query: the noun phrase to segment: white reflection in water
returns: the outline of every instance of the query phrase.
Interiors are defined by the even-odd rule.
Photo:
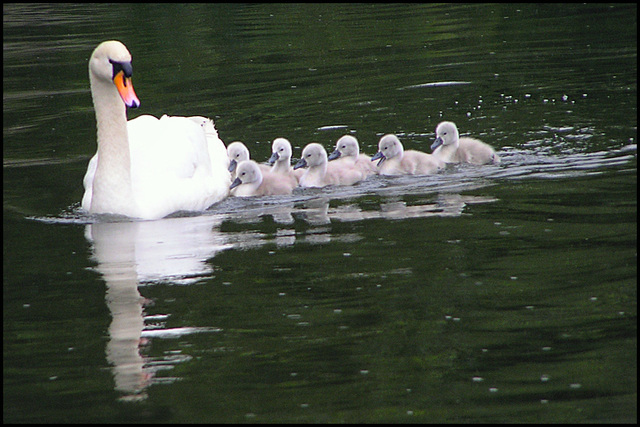
[[[217,229],[221,220],[213,216],[170,218],[159,221],[101,222],[86,226],[85,236],[93,245],[93,257],[97,263],[96,270],[101,273],[106,283],[106,302],[112,316],[112,321],[109,327],[109,340],[106,347],[106,359],[113,367],[115,390],[123,394],[122,400],[145,399],[144,389],[151,383],[158,368],[158,360],[146,360],[140,353],[140,345],[150,338],[174,338],[193,333],[216,332],[217,328],[197,328],[157,329],[145,326],[143,307],[144,298],[140,294],[137,287],[146,282],[170,281],[181,284],[189,284],[212,274],[211,267],[205,261],[229,246]],[[163,362],[164,366],[177,363],[183,360],[173,357]],[[158,320],[157,316],[150,320]]]
[[[146,284],[163,283],[186,285],[214,277],[212,266],[208,261],[225,249],[251,250],[269,243],[279,247],[287,247],[296,244],[327,244],[331,242],[356,242],[364,237],[353,233],[332,234],[330,223],[362,221],[374,219],[399,220],[414,218],[462,215],[469,204],[496,202],[495,197],[460,194],[494,185],[496,179],[519,179],[524,177],[555,178],[596,173],[602,168],[625,167],[635,157],[635,145],[615,153],[570,154],[538,156],[535,152],[505,148],[500,153],[504,163],[499,167],[476,167],[461,165],[449,165],[444,173],[425,177],[374,177],[354,186],[317,189],[297,189],[292,196],[253,198],[229,198],[205,213],[197,216],[175,217],[154,221],[100,222],[86,225],[86,238],[93,244],[93,256],[106,283],[106,302],[112,316],[106,352],[107,361],[112,365],[116,391],[121,392],[123,400],[137,400],[146,398],[145,390],[150,384],[172,382],[180,378],[154,378],[157,371],[171,369],[175,364],[191,361],[190,355],[169,353],[160,358],[143,357],[139,349],[144,343],[154,339],[171,339],[194,333],[214,333],[220,330],[214,326],[185,327],[173,329],[166,328],[164,322],[170,315],[144,317],[144,300],[137,288]],[[276,231],[264,231],[262,224],[269,218],[278,225]],[[239,231],[220,231],[223,223],[235,224]],[[301,221],[309,226],[301,232],[295,228]],[[371,208],[371,195],[376,201]],[[370,198],[362,204],[363,196]]]
[[[274,243],[281,248],[299,243],[324,244],[337,241],[352,242],[361,239],[360,235],[345,233],[332,236],[329,224],[333,221],[359,221],[374,218],[397,219],[444,215],[460,215],[467,204],[491,202],[492,198],[443,193],[438,195],[432,201],[411,206],[398,198],[381,203],[378,210],[365,210],[352,203],[330,208],[331,197],[314,194],[312,198],[268,204],[254,200],[233,201],[225,213],[211,212],[198,216],[168,218],[156,221],[101,222],[86,225],[85,236],[92,244],[96,269],[104,278],[106,285],[106,303],[112,317],[106,349],[107,362],[112,365],[116,391],[121,392],[123,400],[146,399],[145,389],[152,383],[166,382],[166,378],[155,378],[155,373],[190,359],[188,355],[167,355],[161,359],[145,358],[140,352],[141,345],[151,339],[171,339],[188,334],[219,332],[215,326],[167,329],[163,323],[170,315],[144,317],[144,299],[139,292],[139,286],[156,283],[191,284],[214,275],[211,264],[206,262],[221,251],[232,248],[243,250],[253,249],[268,243]],[[281,226],[275,233],[266,233],[255,230],[221,232],[220,225],[226,221],[250,226],[264,221],[265,215]],[[299,234],[292,226],[296,217],[313,227]]]

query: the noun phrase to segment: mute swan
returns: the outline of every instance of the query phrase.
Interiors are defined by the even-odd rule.
[[[212,120],[204,117],[175,117],[163,116],[159,119],[149,115],[143,115],[127,122],[126,107],[137,108],[140,104],[131,82],[132,69],[130,52],[120,41],[107,41],[100,44],[94,51],[89,61],[89,74],[93,101],[97,123],[97,152],[89,163],[83,182],[85,191],[82,201],[82,208],[92,214],[116,214],[145,219],[158,219],[180,210],[193,211],[203,210],[228,196],[230,179],[225,146],[218,136]]]
[[[309,143],[303,150],[301,159],[295,164],[294,169],[298,169],[304,167],[308,168],[300,179],[299,184],[303,187],[323,187],[329,185],[352,185],[365,178],[365,174],[354,169],[344,169],[328,163],[327,154],[323,146],[317,143]]]
[[[268,163],[272,165],[271,172],[280,174],[287,179],[295,179],[297,185],[301,176],[303,175],[304,171],[300,169],[294,170],[291,164],[292,148],[290,142],[284,138],[275,138],[272,143],[272,154],[268,162]]]
[[[356,138],[350,135],[345,135],[337,140],[335,150],[328,156],[328,160],[334,164],[346,168],[356,168],[368,176],[369,175],[378,173],[376,165],[371,162],[371,158],[364,154],[359,154],[359,144]]]
[[[433,156],[437,157],[448,163],[457,163],[462,162],[482,165],[480,164],[500,163],[500,159],[492,147],[481,141],[476,139],[467,137],[459,138],[457,126],[452,122],[445,121],[438,124],[436,131],[436,139],[431,146]]]
[[[235,141],[230,144],[227,148],[227,153],[229,160],[229,166],[228,170],[232,173],[232,177],[234,180],[236,176],[236,171],[237,165],[241,162],[245,160],[250,160],[250,154],[248,149],[245,144],[239,141]],[[258,165],[262,171],[270,171],[270,166],[262,164],[258,164]]]
[[[283,180],[281,175],[269,172],[270,171],[263,172],[255,161],[251,160],[244,160],[237,165],[237,176],[230,187],[232,195],[237,197],[256,196],[283,195],[291,194],[293,190],[298,184],[293,180]]]
[[[402,175],[406,174],[417,175],[434,173],[446,166],[444,162],[429,154],[414,150],[409,150],[405,151],[402,144],[396,136],[392,134],[387,134],[381,138],[378,145],[380,150],[371,158],[371,161],[379,160],[377,164],[380,175]]]

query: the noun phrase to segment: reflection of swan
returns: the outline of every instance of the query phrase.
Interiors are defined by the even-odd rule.
[[[157,222],[144,221],[117,223],[98,223],[87,226],[87,239],[95,234],[94,228],[105,229],[110,233],[123,235],[118,244],[120,248],[112,243],[112,252],[97,259],[101,266],[107,265],[118,256],[123,257],[116,251],[121,250],[126,254],[126,259],[132,263],[137,280],[141,283],[168,280],[178,280],[185,284],[193,282],[212,273],[211,266],[204,262],[220,251],[229,248],[226,237],[219,233],[218,228],[222,220],[219,216],[201,215],[202,216],[167,218]],[[109,240],[109,234],[104,234],[104,239]],[[101,243],[93,239],[94,245]]]
[[[115,390],[125,395],[129,399],[146,397],[142,392],[148,384],[150,378],[144,370],[144,361],[138,349],[143,328],[142,298],[138,291],[138,281],[135,265],[135,246],[129,235],[135,232],[137,224],[128,222],[112,224],[96,224],[87,226],[87,234],[93,242],[93,254],[98,263],[97,269],[106,280],[106,302],[113,319],[109,327],[109,339],[106,350],[107,360],[113,367]]]
[[[92,97],[96,114],[98,147],[97,153],[90,162],[84,179],[85,193],[82,202],[83,209],[96,214],[111,213],[146,219],[157,219],[181,210],[197,211],[203,210],[227,196],[230,182],[226,150],[216,131],[212,121],[203,117],[172,117],[164,116],[160,119],[145,114],[127,123],[125,105],[132,108],[138,107],[140,103],[133,90],[131,56],[126,47],[118,41],[108,41],[100,44],[94,51],[89,62],[89,70]]]
[[[431,174],[437,172],[445,166],[444,162],[429,154],[414,150],[404,150],[403,146],[395,134],[387,134],[381,138],[378,145],[379,151],[372,157],[372,161],[378,160],[379,175],[416,175]]]
[[[87,225],[85,235],[93,246],[93,257],[97,263],[96,270],[102,274],[106,284],[106,302],[113,319],[109,328],[109,340],[106,347],[107,360],[112,365],[116,390],[122,394],[125,400],[145,398],[144,390],[149,384],[153,376],[139,352],[139,345],[144,334],[142,299],[137,287],[143,282],[171,280],[175,282],[190,283],[212,274],[211,268],[205,261],[229,246],[217,232],[221,219],[211,216],[194,217],[172,218],[156,221],[98,223]],[[200,332],[203,328],[186,328],[179,333]]]
[[[439,124],[436,129],[436,139],[431,147],[434,156],[448,163],[457,163],[462,162],[482,165],[483,164],[500,163],[500,159],[492,147],[483,142],[476,139],[467,137],[459,138],[457,126],[452,122],[444,121]]]

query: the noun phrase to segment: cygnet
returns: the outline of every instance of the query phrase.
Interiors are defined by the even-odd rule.
[[[432,155],[448,163],[459,163],[461,162],[482,165],[483,164],[500,164],[500,159],[491,146],[477,139],[466,137],[459,138],[459,134],[456,124],[448,121],[439,123],[436,129],[436,139],[431,146]]]
[[[272,143],[272,154],[268,162],[271,166],[271,172],[283,175],[289,179],[295,179],[296,186],[304,171],[300,169],[295,171],[291,165],[292,148],[290,142],[284,138],[275,138]]]
[[[250,160],[250,154],[248,149],[245,144],[239,141],[236,141],[229,144],[227,148],[227,155],[229,159],[229,170],[232,174],[232,180],[238,175],[235,173],[237,165],[241,162],[245,160]],[[259,166],[262,171],[269,171],[270,167],[263,164]]]
[[[366,176],[378,173],[376,166],[371,162],[371,158],[364,154],[359,154],[359,144],[356,138],[350,135],[343,135],[336,143],[336,149],[327,157],[331,164],[335,164],[345,168],[355,168],[363,172]]]
[[[414,175],[420,175],[436,173],[445,166],[445,163],[439,159],[429,154],[414,150],[404,150],[403,146],[395,134],[387,134],[380,139],[378,146],[379,150],[371,159],[371,161],[379,160],[377,164],[379,174],[384,175],[403,175],[407,174]]]
[[[302,158],[295,164],[294,169],[304,168],[308,168],[300,179],[299,185],[303,187],[323,187],[329,185],[352,185],[360,181],[365,177],[363,173],[354,169],[345,169],[329,164],[326,151],[323,146],[317,143],[310,143],[303,149]]]
[[[285,179],[283,180],[281,175],[272,173],[268,171],[263,172],[255,161],[251,160],[244,160],[239,163],[236,170],[237,176],[230,187],[231,195],[239,197],[258,196],[284,195],[291,194],[297,184]]]

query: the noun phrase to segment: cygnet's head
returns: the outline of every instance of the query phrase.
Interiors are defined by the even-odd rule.
[[[240,185],[245,184],[250,184],[254,183],[259,186],[262,182],[263,176],[258,165],[255,161],[249,160],[244,160],[239,163],[237,167],[237,173],[235,179],[231,185],[230,190]]]
[[[268,162],[271,165],[278,161],[284,161],[289,162],[292,154],[292,150],[291,143],[287,139],[283,138],[277,138],[273,140],[272,147],[272,154]]]
[[[298,169],[303,167],[307,167],[311,168],[319,166],[327,163],[327,155],[326,151],[323,146],[318,143],[309,143],[303,150],[302,154],[302,158],[298,161],[294,167],[294,169]]]
[[[457,127],[454,122],[446,121],[442,121],[436,128],[436,138],[434,142],[431,146],[432,152],[442,145],[449,145],[454,144],[458,142],[459,135]]]
[[[248,148],[240,141],[235,141],[228,145],[227,150],[227,154],[230,162],[229,167],[229,172],[233,172],[236,168],[239,163],[246,160],[250,160],[250,156]]]
[[[350,135],[343,135],[336,143],[336,147],[334,151],[328,156],[328,160],[333,160],[342,157],[357,157],[359,153],[359,146],[358,142],[356,138]]]
[[[380,139],[378,146],[379,150],[371,159],[371,161],[380,160],[377,164],[379,167],[384,161],[398,156],[402,157],[404,150],[402,144],[399,140],[396,135],[392,134],[387,134]]]

